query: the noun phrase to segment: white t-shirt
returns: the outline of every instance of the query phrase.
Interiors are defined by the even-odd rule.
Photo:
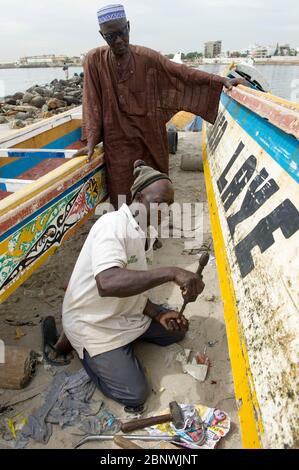
[[[128,344],[143,334],[150,327],[151,319],[143,313],[148,297],[148,292],[126,298],[108,297],[100,297],[96,283],[95,276],[101,272],[113,267],[125,268],[135,270],[147,270],[153,255],[153,246],[157,233],[154,228],[150,227],[148,237],[149,249],[145,252],[146,235],[135,220],[128,206],[124,204],[119,210],[104,215],[93,225],[80,253],[73,272],[64,298],[62,319],[64,331],[81,359],[83,356],[83,349],[86,349],[91,357],[117,348]]]

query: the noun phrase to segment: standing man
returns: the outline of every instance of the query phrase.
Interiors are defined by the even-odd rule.
[[[65,61],[63,68],[64,73],[65,71],[65,77],[67,81],[69,78],[69,73],[68,66]]]
[[[200,116],[209,123],[214,123],[217,115],[220,96],[223,85],[229,88],[244,81],[237,79],[230,79],[190,68],[184,65],[172,62],[154,50],[129,43],[130,24],[126,17],[123,5],[110,5],[100,9],[98,13],[99,31],[107,46],[93,49],[87,54],[84,65],[83,127],[84,137],[87,141],[87,151],[89,160],[97,144],[103,142],[107,169],[108,185],[111,203],[117,208],[118,195],[125,195],[130,202],[130,188],[132,184],[132,164],[137,159],[141,159],[154,168],[168,174],[169,161],[166,124],[173,115],[180,110],[188,111]]]

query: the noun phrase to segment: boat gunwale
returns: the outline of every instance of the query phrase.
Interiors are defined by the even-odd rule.
[[[242,85],[240,85],[230,90],[224,90],[225,94],[238,103],[268,121],[273,125],[289,135],[291,135],[299,141],[299,105],[275,96],[270,93],[266,93],[251,89]]]
[[[54,169],[31,183],[26,184],[26,186],[18,191],[8,196],[4,199],[0,201],[0,223],[5,218],[9,216],[9,212],[13,210],[18,206],[33,199],[38,194],[59,182],[64,178],[81,168],[85,167],[85,170],[82,176],[90,170],[94,170],[97,166],[101,166],[104,162],[103,155],[104,157],[103,149],[99,148],[98,152],[88,164],[85,156],[79,157],[72,159],[68,159],[64,164],[59,167]]]

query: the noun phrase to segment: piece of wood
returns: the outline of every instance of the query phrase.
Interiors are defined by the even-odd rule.
[[[142,447],[136,444],[129,439],[126,438],[120,435],[115,435],[114,438],[114,442],[120,447],[124,449],[143,449]]]
[[[0,365],[0,388],[9,389],[23,389],[30,381],[35,372],[36,360],[36,354],[29,348],[13,346],[5,346],[5,362]]]
[[[18,393],[7,401],[5,404],[7,406],[12,406],[23,402],[31,399],[39,395],[44,392],[49,385],[49,383],[48,383],[41,385]]]

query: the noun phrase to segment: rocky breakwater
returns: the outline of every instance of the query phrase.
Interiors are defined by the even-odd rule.
[[[82,100],[83,86],[83,78],[79,76],[75,76],[68,80],[60,80],[54,79],[51,83],[44,86],[40,86],[36,85],[31,87],[24,93],[18,92],[11,96],[6,96],[0,104],[0,124],[8,124],[10,128],[15,129],[21,128],[38,121],[66,111],[81,104]]]

